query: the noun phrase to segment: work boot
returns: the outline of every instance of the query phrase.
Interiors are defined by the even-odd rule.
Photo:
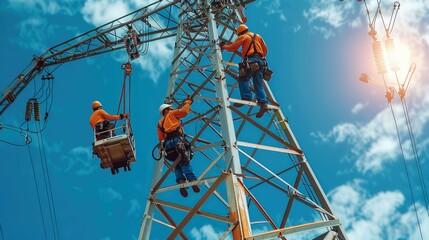
[[[184,197],[187,197],[188,195],[188,193],[186,189],[182,187],[183,188],[178,189],[180,190],[180,194]],[[185,183],[185,180],[179,180],[178,184],[180,184]]]
[[[200,189],[198,185],[193,185],[192,188],[195,193],[201,192],[200,191]],[[197,180],[193,180],[190,182],[194,182]]]
[[[268,107],[266,103],[262,103],[260,106],[259,112],[256,114],[256,118],[261,118],[264,114],[264,113],[268,111]]]

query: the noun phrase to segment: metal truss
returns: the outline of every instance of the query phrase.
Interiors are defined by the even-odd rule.
[[[0,94],[0,116],[12,103],[16,98],[33,79],[44,71],[49,75],[51,73],[48,68],[61,64],[106,53],[125,48],[124,37],[127,31],[127,26],[132,26],[137,33],[140,40],[140,48],[147,47],[147,43],[166,38],[174,37],[177,33],[178,21],[177,15],[173,14],[178,12],[177,6],[180,0],[160,0],[99,27],[53,47],[44,52],[41,56],[34,57],[30,63]]]
[[[292,234],[313,232],[314,239],[346,239],[345,234],[310,166],[295,138],[268,84],[264,85],[270,102],[268,113],[256,121],[254,116],[258,109],[256,101],[241,101],[239,95],[237,81],[237,62],[241,61],[240,52],[222,53],[217,44],[221,41],[232,41],[236,38],[235,27],[244,20],[243,10],[252,0],[159,0],[145,7],[51,48],[40,56],[34,58],[26,69],[19,74],[0,94],[0,115],[7,109],[33,78],[45,71],[49,78],[49,68],[71,61],[106,53],[125,48],[124,37],[130,25],[138,34],[140,47],[145,48],[149,42],[175,37],[175,48],[165,102],[180,107],[183,100],[189,95],[195,99],[191,112],[183,124],[195,155],[191,163],[198,177],[196,182],[175,185],[172,172],[177,162],[168,162],[161,159],[156,165],[140,231],[139,239],[150,239],[151,232],[156,232],[164,239],[189,239],[190,234],[197,229],[210,225],[218,234],[220,239],[230,238],[237,239],[285,239]],[[198,194],[190,194],[188,198],[182,198],[177,191],[182,187],[189,187],[195,184],[205,188]],[[244,107],[236,108],[231,103],[243,103]]]
[[[268,84],[264,84],[270,102],[268,114],[257,120],[254,116],[258,109],[256,101],[240,101],[237,80],[238,71],[236,62],[241,61],[240,52],[230,53],[222,53],[218,45],[220,41],[232,41],[236,38],[235,28],[242,20],[241,9],[242,5],[226,1],[193,0],[180,2],[179,27],[176,38],[175,49],[165,102],[180,107],[187,96],[192,96],[195,101],[191,107],[191,112],[183,123],[186,134],[195,154],[191,163],[199,179],[195,182],[174,184],[173,170],[179,159],[172,163],[162,159],[156,163],[155,169],[140,232],[139,239],[150,239],[151,232],[156,232],[161,239],[187,239],[198,229],[210,226],[214,228],[220,239],[230,238],[235,239],[284,239],[293,234],[308,234],[316,239],[346,239],[339,220],[333,213],[328,201],[309,164],[298,144]],[[183,187],[188,188],[196,184],[204,189],[199,193],[190,193],[188,198],[181,197],[178,190]],[[241,103],[245,106],[237,109],[231,103]]]

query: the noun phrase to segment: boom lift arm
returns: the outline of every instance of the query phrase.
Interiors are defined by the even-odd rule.
[[[154,41],[175,36],[177,31],[178,23],[177,17],[172,12],[178,12],[177,5],[181,0],[160,0],[126,15],[55,46],[49,49],[41,55],[33,58],[29,66],[25,69],[1,92],[0,99],[0,115],[13,103],[16,98],[32,80],[46,68],[68,62],[93,56],[125,48],[124,36],[131,25],[137,33],[140,45]],[[167,24],[163,26],[160,20]]]

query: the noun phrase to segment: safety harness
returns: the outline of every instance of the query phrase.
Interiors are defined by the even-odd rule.
[[[256,50],[254,42],[255,38],[258,34],[254,33],[253,32],[253,36],[250,36],[248,32],[246,35],[250,37],[252,39],[250,44],[243,59],[243,61],[239,66],[239,77],[244,77],[248,75],[250,73],[254,72],[258,70],[262,67],[264,68],[263,70],[264,74],[263,75],[263,79],[269,81],[271,78],[272,72],[273,71],[268,68],[268,63],[265,57],[263,57],[261,53],[260,53]],[[263,66],[259,66],[258,62],[254,62],[250,61],[249,57],[256,57],[261,59],[263,62]],[[249,56],[248,53],[251,47],[253,47],[253,55]]]
[[[163,146],[167,155],[166,156],[166,160],[174,161],[178,157],[179,153],[183,156],[181,160],[183,164],[188,164],[193,157],[193,153],[189,143],[184,136],[183,132],[180,131],[181,127],[180,124],[174,131],[168,132],[165,131],[164,124],[166,117],[164,117],[160,126],[158,123],[158,127],[161,131],[166,137]],[[188,154],[185,153],[188,152]]]
[[[164,127],[164,123],[166,118],[165,116],[162,121],[161,126],[158,123],[158,127],[161,131],[166,137],[166,140],[174,138],[183,136],[183,133],[180,131],[181,127],[180,125],[174,130],[171,132],[166,132]]]

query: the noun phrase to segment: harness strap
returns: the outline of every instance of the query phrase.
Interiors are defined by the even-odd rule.
[[[246,52],[246,53],[245,57],[247,58],[249,50],[250,50],[251,46],[253,46],[254,52],[254,53],[258,53],[255,48],[254,43],[255,36],[258,34],[253,33],[253,36],[251,37],[252,39],[250,44]],[[246,35],[250,36],[248,33]]]
[[[179,136],[179,133],[181,136],[180,129],[181,129],[180,125],[173,131],[172,132],[168,132],[168,133],[165,131],[164,124],[166,117],[163,117],[163,119],[161,125],[161,127],[158,123],[158,127],[162,132],[162,133],[166,135],[166,139],[167,139]]]

